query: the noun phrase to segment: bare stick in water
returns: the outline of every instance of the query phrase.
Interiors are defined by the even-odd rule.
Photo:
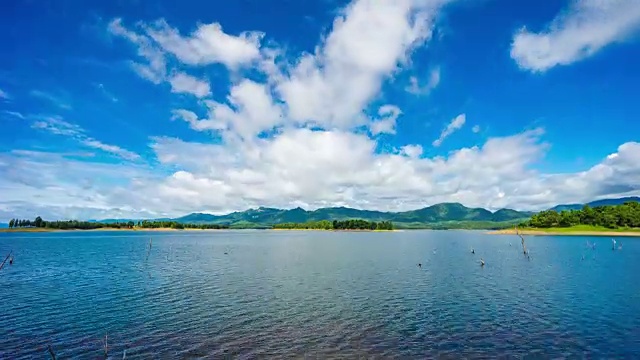
[[[12,250],[5,258],[3,262],[2,263],[1,265],[0,263],[0,270],[2,269],[4,265],[11,255],[12,254]]]
[[[148,260],[152,246],[152,240],[150,237],[150,239],[147,255],[146,260]]]
[[[108,357],[108,338],[107,334],[105,334],[104,347],[104,352],[105,358]]]
[[[525,243],[525,239],[524,238],[519,232],[517,226],[515,226],[515,230],[517,235],[521,238],[521,242],[524,254],[527,255],[527,251]]]
[[[54,352],[51,346],[49,344],[48,347],[48,351],[50,355],[52,360],[56,360],[56,357]]]

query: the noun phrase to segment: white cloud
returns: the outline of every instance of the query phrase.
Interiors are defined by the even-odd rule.
[[[417,158],[421,156],[423,152],[423,149],[421,145],[407,145],[402,147],[401,148],[401,153],[411,158]]]
[[[166,51],[174,55],[183,63],[193,65],[204,65],[216,63],[221,63],[233,69],[256,60],[260,57],[260,44],[263,34],[258,32],[244,32],[237,36],[226,34],[219,23],[202,24],[188,37],[181,36],[178,30],[170,27],[162,18],[151,25],[145,25],[145,32]]]
[[[378,113],[379,119],[373,121],[370,125],[370,131],[372,135],[375,135],[383,133],[391,134],[395,134],[395,129],[397,118],[402,114],[401,110],[397,106],[393,105],[384,105],[379,108]]]
[[[400,66],[407,63],[412,51],[430,38],[436,12],[447,0],[412,0],[390,1],[359,0],[348,5],[335,20],[331,31],[312,54],[303,54],[295,61],[289,62],[284,50],[272,47],[261,47],[262,33],[246,32],[236,36],[225,34],[218,23],[199,25],[193,33],[185,37],[161,19],[150,25],[141,24],[142,34],[123,28],[120,18],[113,20],[109,27],[111,33],[124,37],[138,46],[139,55],[147,59],[149,64],[136,68],[141,75],[158,83],[166,78],[166,53],[172,54],[182,63],[190,65],[204,65],[222,63],[232,70],[243,65],[254,65],[268,77],[265,85],[246,79],[235,79],[226,103],[208,102],[209,114],[204,123],[191,122],[193,129],[243,131],[243,136],[271,130],[284,117],[290,125],[318,126],[327,129],[350,129],[370,122],[363,111],[378,94],[383,82],[400,70]],[[261,94],[255,98],[241,99],[233,94],[250,83],[254,84],[253,89]],[[395,119],[384,119],[371,127],[376,132],[394,132]],[[278,110],[268,111],[264,121],[251,115],[277,102]],[[434,69],[428,86],[435,87],[439,79],[439,69]],[[206,92],[201,89],[198,96]],[[254,117],[247,120],[245,115]]]
[[[116,18],[109,23],[108,30],[114,35],[122,37],[126,39],[137,46],[138,55],[145,59],[145,63],[135,62],[131,62],[131,67],[139,76],[156,84],[160,84],[166,79],[167,69],[167,64],[163,52],[159,50],[152,40],[145,36],[136,33],[125,28],[122,23],[122,19]]]
[[[47,218],[166,217],[197,211],[223,213],[260,206],[313,208],[338,205],[392,211],[413,209],[440,202],[458,201],[466,205],[491,208],[541,209],[560,203],[588,201],[601,196],[640,194],[640,144],[632,142],[621,145],[616,152],[584,172],[565,174],[542,173],[534,169],[548,149],[541,129],[486,140],[483,145],[452,150],[444,156],[426,156],[421,144],[397,145],[389,152],[378,151],[386,145],[378,134],[394,134],[401,109],[387,102],[380,88],[410,62],[411,52],[429,40],[436,12],[446,1],[414,0],[357,0],[344,9],[312,54],[303,54],[293,61],[283,48],[261,46],[262,34],[246,33],[236,36],[225,34],[217,24],[199,25],[193,33],[185,37],[162,21],[151,25],[139,25],[136,32],[125,29],[118,18],[110,24],[110,32],[134,42],[142,61],[133,66],[141,75],[157,83],[169,82],[174,74],[183,72],[182,65],[199,66],[221,63],[232,69],[230,87],[227,97],[198,101],[202,108],[176,108],[172,118],[183,121],[194,130],[216,133],[216,142],[200,143],[165,137],[152,137],[150,147],[155,155],[153,166],[141,165],[142,161],[105,164],[86,156],[82,162],[72,155],[25,152],[0,153],[0,190],[0,217],[33,217],[36,211]],[[83,129],[60,118],[43,118],[32,125],[37,128],[73,138],[87,148],[107,151],[125,159],[138,160],[138,155],[88,137]],[[464,125],[466,118],[462,113],[444,129],[435,146]],[[420,88],[438,85],[440,72]],[[199,89],[194,95],[207,96],[210,90]],[[247,74],[235,70],[253,65]]]
[[[459,149],[443,157],[422,157],[421,146],[407,145],[397,154],[376,154],[376,142],[364,134],[338,130],[322,131],[289,128],[273,138],[229,145],[185,142],[179,139],[154,138],[151,146],[161,164],[153,170],[137,165],[113,165],[67,159],[60,155],[20,154],[0,154],[0,171],[9,175],[0,179],[0,207],[13,216],[33,216],[33,210],[62,217],[74,214],[81,217],[142,216],[176,216],[195,211],[221,213],[261,206],[314,208],[339,204],[353,207],[395,211],[413,209],[444,201],[459,201],[466,205],[491,208],[544,209],[559,203],[582,202],[605,196],[624,196],[640,193],[640,144],[631,142],[621,145],[616,152],[586,171],[567,174],[545,174],[532,169],[549,147],[542,139],[543,132],[538,129],[507,137],[491,138],[482,146]],[[173,169],[169,176],[159,176],[156,169]],[[23,199],[38,199],[38,205],[28,203]]]
[[[45,117],[40,120],[36,121],[32,124],[32,128],[36,129],[45,130],[52,133],[57,135],[70,136],[75,136],[79,135],[83,133],[83,129],[79,126],[65,121],[60,117],[56,116],[51,116],[49,117]]]
[[[434,19],[438,8],[444,1],[384,1],[362,0],[352,2],[334,21],[332,30],[317,48],[314,54],[305,54],[281,78],[277,78],[276,90],[283,101],[287,104],[289,117],[299,122],[312,122],[325,128],[349,128],[367,122],[362,112],[372,99],[378,95],[383,81],[398,71],[400,65],[405,64],[413,50],[430,38]]]
[[[475,133],[479,133],[481,129],[482,128],[478,125],[474,125],[472,128],[472,132]]]
[[[13,117],[15,117],[23,120],[27,118],[21,113],[15,111],[3,110],[3,114],[4,113]]]
[[[410,84],[404,90],[415,95],[423,95],[428,94],[438,86],[440,82],[441,77],[440,68],[436,67],[437,68],[432,69],[430,73],[429,78],[427,82],[424,86],[419,86],[419,81],[417,77],[413,76],[409,78]]]
[[[85,139],[80,142],[85,145],[89,147],[105,151],[105,152],[113,154],[127,160],[136,160],[141,157],[137,154],[122,148],[118,146],[106,144],[94,139],[90,138]]]
[[[511,51],[511,56],[522,69],[541,72],[559,65],[567,65],[591,56],[609,44],[622,41],[626,39],[640,28],[640,1],[634,0],[572,0],[570,7],[554,19],[545,30],[538,33],[531,32],[525,28],[520,29],[514,36]]]
[[[283,120],[282,109],[275,104],[266,86],[246,79],[233,86],[227,99],[228,105],[209,100],[205,102],[209,110],[209,119],[199,119],[195,113],[184,109],[173,110],[173,117],[187,121],[194,130],[202,131],[207,130],[221,130],[228,136],[238,135],[243,139],[248,139],[265,131],[269,131],[280,125]]]
[[[141,157],[137,154],[114,145],[105,144],[97,140],[86,135],[84,129],[78,125],[70,123],[57,116],[50,116],[48,117],[42,117],[38,120],[32,123],[31,127],[35,129],[44,130],[56,135],[66,136],[75,139],[80,143],[88,147],[101,150],[127,160],[136,160]]]
[[[7,100],[11,98],[9,94],[1,89],[0,90],[0,99],[4,99]]]
[[[445,139],[453,133],[461,128],[465,124],[466,118],[466,114],[460,114],[449,123],[442,132],[439,138],[432,143],[434,147],[439,147]]]
[[[172,88],[172,92],[177,93],[189,93],[199,98],[202,98],[210,95],[211,91],[209,83],[206,81],[200,80],[194,77],[182,72],[178,72],[169,79],[169,84],[170,82]]]

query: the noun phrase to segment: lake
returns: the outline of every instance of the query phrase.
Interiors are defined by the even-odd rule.
[[[11,249],[16,261],[0,270],[0,359],[48,358],[47,345],[51,345],[58,358],[101,358],[106,333],[110,357],[121,360],[124,350],[128,358],[269,357],[416,358],[559,357],[630,358],[640,353],[640,239],[617,239],[623,249],[611,251],[611,238],[583,237],[527,237],[530,260],[522,254],[519,237],[484,234],[476,231],[335,232],[300,231],[245,231],[139,232],[110,232],[0,233],[0,262]],[[587,242],[596,243],[595,249],[586,247]],[[487,263],[480,267],[480,257]]]

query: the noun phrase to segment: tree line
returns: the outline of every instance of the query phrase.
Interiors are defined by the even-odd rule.
[[[134,222],[135,221],[112,222],[106,223],[74,220],[52,221],[45,221],[39,216],[33,220],[13,219],[9,220],[9,228],[44,228],[49,229],[72,230],[76,229],[81,230],[87,230],[104,228],[109,229],[158,228],[185,229],[225,229],[230,227],[224,224],[198,224],[182,223],[174,221],[150,221],[146,220]]]
[[[272,227],[275,229],[307,229],[330,230],[393,230],[393,226],[392,222],[388,221],[375,222],[358,219],[352,219],[343,221],[333,220],[334,221],[325,220],[301,223],[285,223],[277,224]]]
[[[552,210],[543,211],[532,216],[530,220],[521,224],[521,226],[539,228],[564,227],[569,227],[579,225],[586,225],[606,227],[611,229],[622,228],[640,228],[640,203],[636,202],[628,202],[620,205],[590,207],[586,205],[580,210],[567,210],[559,212]]]

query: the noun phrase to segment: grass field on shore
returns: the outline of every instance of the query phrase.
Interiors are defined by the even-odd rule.
[[[606,236],[640,236],[640,228],[626,228],[610,229],[605,227],[585,225],[577,225],[579,226],[567,227],[541,228],[519,228],[518,232],[523,235],[564,235],[569,236],[573,235]],[[490,234],[515,235],[517,231],[514,229],[502,229],[504,230],[491,231]]]

